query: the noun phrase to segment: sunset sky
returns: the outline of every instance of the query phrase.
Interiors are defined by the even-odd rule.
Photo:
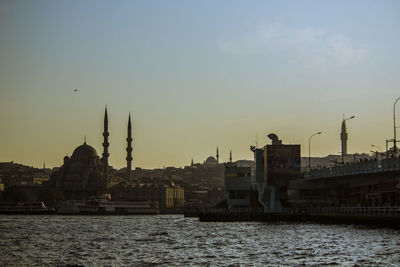
[[[126,128],[129,111],[133,119],[133,167],[151,168],[189,165],[192,158],[201,163],[219,147],[221,161],[228,161],[230,148],[235,159],[253,159],[249,146],[255,144],[257,134],[259,146],[270,143],[267,134],[275,132],[284,143],[301,144],[301,155],[308,156],[308,139],[314,132],[323,131],[312,139],[312,156],[322,156],[340,153],[340,127],[343,116],[357,116],[346,124],[349,133],[348,153],[370,152],[372,143],[385,150],[385,140],[393,137],[393,103],[400,94],[400,1],[150,1],[0,1],[0,162],[9,161],[41,167],[45,161],[47,167],[61,166],[64,155],[70,155],[85,138],[101,155],[104,107],[108,107],[110,138],[110,164],[117,168],[125,166]],[[400,126],[400,102],[395,108]]]

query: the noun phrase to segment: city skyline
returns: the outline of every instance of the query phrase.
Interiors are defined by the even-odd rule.
[[[308,156],[308,138],[315,132],[323,132],[312,140],[312,156],[339,155],[341,150],[340,130],[343,114],[356,117],[347,123],[348,153],[369,153],[372,144],[385,149],[385,140],[393,138],[393,103],[400,95],[399,84],[400,54],[396,53],[400,43],[400,37],[397,32],[400,25],[400,3],[396,1],[337,1],[318,3],[311,1],[254,1],[247,5],[238,1],[224,2],[205,1],[200,3],[172,1],[160,2],[122,1],[115,5],[105,1],[91,2],[2,1],[0,5],[0,31],[3,41],[0,45],[0,120],[2,124],[0,135],[0,161],[11,161],[41,167],[44,161],[49,168],[61,166],[64,155],[70,155],[85,139],[101,156],[104,107],[108,108],[110,165],[119,168],[126,166],[126,130],[129,112],[132,117],[133,167],[151,168],[190,165],[190,161],[202,162],[219,148],[220,162],[228,162],[230,149],[234,160],[254,158],[248,146],[255,145],[257,134],[259,147],[270,143],[267,134],[274,133],[286,144],[301,144],[301,156]],[[395,107],[399,126],[400,104]]]

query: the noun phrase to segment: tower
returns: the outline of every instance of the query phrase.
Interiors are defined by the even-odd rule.
[[[342,162],[344,159],[344,157],[347,153],[347,144],[348,136],[346,128],[346,124],[345,119],[343,119],[341,129],[341,139],[342,157]]]
[[[109,134],[108,129],[108,122],[107,107],[105,107],[104,124],[103,139],[104,137],[103,146],[103,150],[102,159],[104,168],[103,173],[104,180],[105,184],[105,189],[108,190],[109,183],[108,180],[108,160],[109,154],[108,149],[109,145],[108,138]],[[86,142],[86,136],[85,138],[85,144]]]
[[[126,159],[127,161],[127,178],[130,183],[131,181],[131,177],[132,159],[132,133],[131,118],[129,113],[128,125],[127,134],[127,140],[126,138],[127,144],[127,149],[126,147],[127,155]]]
[[[216,156],[217,164],[219,164],[219,152],[218,147],[217,145]]]
[[[108,165],[108,159],[109,155],[108,150],[109,145],[108,138],[109,134],[108,129],[108,122],[107,107],[105,108],[104,123],[104,130],[103,135],[104,139],[103,144],[103,155],[102,153],[103,159],[103,163],[106,165]],[[85,138],[85,144],[86,142],[86,136]]]
[[[230,149],[230,158],[229,159],[232,164],[232,151]]]

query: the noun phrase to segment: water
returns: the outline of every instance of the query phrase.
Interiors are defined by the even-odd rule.
[[[195,218],[187,218],[177,215],[141,216],[1,216],[0,217],[0,265],[67,266],[65,265],[104,266],[216,266],[318,266],[324,265],[332,266],[400,266],[400,230],[370,228],[359,226],[324,225],[299,223],[264,223],[260,222],[202,223]]]

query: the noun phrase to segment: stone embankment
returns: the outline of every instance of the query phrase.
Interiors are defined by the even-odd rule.
[[[292,209],[287,209],[279,213],[243,212],[230,212],[226,210],[224,212],[218,211],[219,212],[203,210],[198,212],[197,216],[201,222],[222,222],[245,221],[276,222],[309,222],[327,224],[353,224],[368,225],[382,227],[400,228],[400,207],[348,207],[344,208],[318,208],[298,210]]]

